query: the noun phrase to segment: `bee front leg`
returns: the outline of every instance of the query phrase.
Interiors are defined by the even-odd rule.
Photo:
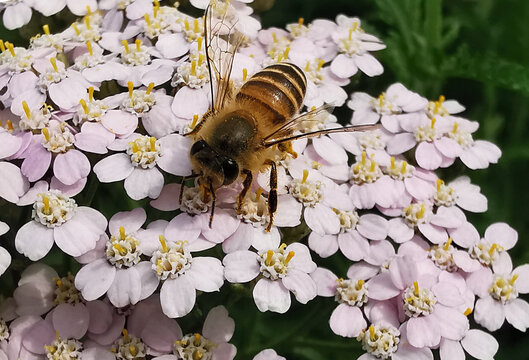
[[[253,176],[251,171],[247,169],[243,169],[241,173],[245,174],[245,178],[243,182],[243,188],[241,192],[238,197],[237,213],[238,212],[239,213],[241,209],[243,201],[247,193],[250,188],[253,181]]]
[[[271,166],[270,179],[270,190],[268,198],[268,210],[270,219],[265,231],[268,232],[270,231],[273,224],[273,218],[275,213],[277,209],[277,170],[276,163],[271,160],[267,160],[266,164]]]

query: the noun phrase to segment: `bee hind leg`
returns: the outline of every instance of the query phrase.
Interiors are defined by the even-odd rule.
[[[245,174],[245,178],[243,182],[243,188],[239,195],[238,194],[237,208],[237,212],[239,213],[241,209],[243,201],[246,195],[252,184],[253,180],[253,175],[251,171],[247,169],[243,169],[241,172]]]
[[[209,228],[212,228],[212,223],[214,215],[214,212],[216,200],[216,196],[215,192],[213,188],[212,182],[213,181],[209,180],[209,192],[211,193],[212,199],[211,209],[209,221]]]
[[[266,232],[270,231],[273,224],[273,218],[275,213],[277,209],[277,170],[276,163],[271,160],[266,160],[266,164],[271,166],[270,179],[270,190],[268,198],[268,204],[269,222],[265,230]]]

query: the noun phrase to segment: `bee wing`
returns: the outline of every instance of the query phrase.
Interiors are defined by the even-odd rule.
[[[207,7],[204,18],[204,27],[206,46],[206,54],[210,80],[212,103],[212,110],[214,113],[223,108],[231,92],[232,86],[230,82],[230,78],[234,57],[237,50],[244,40],[244,36],[235,29],[235,23],[229,23],[226,19],[225,15],[219,19],[213,16],[211,5]]]

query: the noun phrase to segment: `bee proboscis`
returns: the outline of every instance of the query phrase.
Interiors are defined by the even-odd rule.
[[[331,106],[323,106],[302,115],[296,116],[302,108],[307,86],[306,76],[298,66],[287,62],[280,62],[267,66],[253,75],[236,92],[230,78],[235,53],[243,40],[243,35],[235,32],[233,26],[219,22],[212,24],[211,13],[209,6],[204,17],[207,62],[210,76],[212,108],[203,115],[201,120],[191,132],[187,133],[194,141],[189,154],[194,175],[185,178],[197,177],[204,197],[212,197],[210,224],[213,220],[216,190],[241,178],[244,187],[237,198],[237,211],[239,211],[257,173],[270,167],[270,190],[268,196],[268,209],[269,221],[265,231],[270,231],[277,206],[277,166],[274,160],[278,155],[297,157],[291,146],[291,141],[303,137],[308,137],[337,132],[372,130],[373,126],[354,126],[310,132],[294,135],[300,123],[323,111],[328,111]],[[216,83],[215,90],[212,83]]]

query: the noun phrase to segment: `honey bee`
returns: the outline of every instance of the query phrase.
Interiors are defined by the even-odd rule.
[[[373,126],[355,126],[317,131],[294,135],[301,122],[323,111],[327,111],[330,107],[324,106],[302,115],[296,116],[302,108],[307,86],[306,76],[298,66],[287,62],[280,62],[267,66],[253,75],[236,91],[230,77],[235,53],[243,41],[243,36],[234,32],[233,28],[219,21],[213,25],[208,7],[204,16],[207,64],[209,69],[212,100],[212,106],[202,117],[201,121],[187,135],[194,141],[189,154],[194,174],[184,179],[197,177],[204,197],[212,200],[210,219],[210,226],[213,219],[215,204],[215,194],[217,189],[241,179],[243,187],[237,198],[237,211],[239,212],[246,196],[258,172],[270,168],[270,190],[268,196],[268,207],[269,221],[265,230],[270,232],[277,207],[277,166],[275,160],[278,154],[282,157],[291,156],[295,158],[297,154],[292,150],[291,141],[303,137],[311,137],[329,133],[338,132],[370,130]],[[225,45],[223,49],[215,48],[212,43]],[[182,182],[180,198],[184,187]],[[216,90],[212,89],[216,82]]]

